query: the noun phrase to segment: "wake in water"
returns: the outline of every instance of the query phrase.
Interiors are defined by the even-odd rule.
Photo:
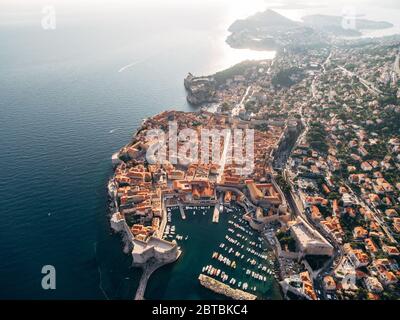
[[[103,294],[106,299],[109,300],[111,300],[110,299],[104,289],[102,285],[102,274],[101,269],[99,263],[97,263],[97,267],[99,274],[99,288]],[[94,246],[95,252],[95,256],[97,261],[97,246],[98,242],[95,242]]]
[[[126,70],[127,69],[132,67],[142,62],[142,60],[138,60],[140,61],[136,61],[125,66],[124,66],[117,71],[120,73]]]

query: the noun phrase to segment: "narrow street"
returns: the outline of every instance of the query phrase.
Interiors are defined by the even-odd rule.
[[[389,239],[394,243],[398,243],[390,231],[385,222],[383,222],[377,214],[378,214],[377,209],[374,207],[372,208],[365,203],[354,191],[347,183],[343,182],[346,187],[348,188],[350,192],[356,200],[358,205],[362,206],[365,209],[369,211],[372,215],[374,219],[384,231]]]
[[[398,55],[396,57],[394,64],[394,70],[400,78],[400,53],[398,53]]]
[[[232,116],[238,116],[241,110],[245,109],[244,108],[245,101],[248,99],[248,95],[250,94],[250,89],[251,91],[252,87],[253,86],[249,85],[246,90],[246,91],[241,100],[239,104],[234,107],[236,108],[232,109]]]
[[[383,94],[383,92],[375,87],[372,83],[366,80],[355,74],[355,73],[348,70],[341,66],[337,67],[344,72],[346,74],[353,77],[353,76],[357,77],[357,78],[360,82],[362,84],[371,92],[375,94],[379,95]]]

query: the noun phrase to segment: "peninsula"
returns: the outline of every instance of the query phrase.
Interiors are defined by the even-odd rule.
[[[290,214],[284,195],[274,180],[271,164],[273,157],[292,129],[284,123],[277,123],[260,120],[247,121],[233,118],[228,114],[215,114],[206,112],[188,113],[172,111],[167,111],[146,120],[132,141],[112,157],[116,172],[109,183],[109,194],[112,200],[112,210],[111,225],[114,230],[123,234],[125,250],[131,252],[134,266],[143,267],[147,280],[149,275],[147,270],[173,262],[179,258],[181,251],[175,241],[167,241],[165,230],[169,229],[167,208],[179,206],[181,213],[181,218],[186,219],[183,206],[195,206],[200,207],[215,206],[213,221],[218,223],[219,207],[226,201],[234,201],[245,210],[243,217],[255,230],[261,230],[269,221],[289,221]],[[236,174],[237,164],[226,161],[227,139],[218,140],[225,155],[219,164],[190,163],[181,159],[175,164],[168,160],[155,164],[150,164],[146,154],[159,138],[149,139],[147,134],[149,130],[167,127],[170,121],[176,121],[178,131],[189,127],[195,127],[196,131],[219,128],[227,129],[250,128],[254,130],[254,142],[258,147],[254,152],[254,169],[249,176]],[[214,282],[206,281],[208,287],[215,288],[216,292],[221,292],[221,287],[216,279]],[[168,144],[165,153],[169,154],[171,148]],[[243,298],[252,297],[244,293]],[[236,289],[234,297],[238,297]]]
[[[247,61],[211,76],[197,78],[190,73],[185,81],[189,101],[202,107],[196,112],[166,111],[145,120],[130,143],[113,155],[114,173],[108,186],[111,203],[111,227],[123,235],[126,252],[132,255],[133,265],[143,267],[143,275],[135,299],[144,299],[147,279],[160,266],[176,262],[185,252],[180,245],[192,235],[177,235],[173,220],[179,219],[184,223],[191,223],[191,218],[200,211],[211,222],[207,228],[227,220],[227,233],[210,258],[213,264],[205,264],[197,276],[198,285],[233,299],[260,299],[260,288],[270,280],[278,280],[284,297],[288,299],[400,299],[399,283],[400,231],[399,205],[400,193],[400,117],[400,37],[396,36],[368,39],[347,40],[327,37],[315,47],[315,41],[322,33],[311,30],[305,41],[291,46],[292,36],[283,36],[286,44],[273,60]],[[245,131],[245,137],[253,136],[253,150],[231,137]],[[285,27],[303,31],[308,27],[287,21],[273,14]],[[203,137],[204,131],[222,133],[216,141],[209,136],[199,144],[192,137]],[[219,150],[218,161],[207,161],[214,150]],[[240,32],[242,23],[237,23],[232,30]],[[262,15],[254,19],[256,31]]]

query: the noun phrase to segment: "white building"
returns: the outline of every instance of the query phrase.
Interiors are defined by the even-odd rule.
[[[318,232],[308,224],[305,220],[300,217],[298,217],[295,223],[290,226],[291,234],[296,241],[297,245],[299,249],[303,255],[325,255],[332,256],[334,252],[333,246]]]
[[[367,290],[370,292],[375,293],[379,293],[383,291],[383,287],[376,277],[366,277],[364,280],[365,285]]]

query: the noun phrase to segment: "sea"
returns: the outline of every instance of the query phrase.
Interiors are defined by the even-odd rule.
[[[283,4],[263,1],[159,0],[112,1],[98,0],[54,0],[50,6],[48,1],[34,0],[1,0],[0,5],[0,260],[0,299],[133,299],[141,270],[131,269],[131,256],[124,254],[120,237],[112,233],[109,226],[106,187],[107,181],[112,174],[111,155],[129,141],[143,119],[168,109],[187,111],[197,110],[186,103],[183,79],[189,71],[197,75],[207,75],[248,59],[272,59],[276,52],[231,49],[225,42],[228,27],[236,18],[243,18],[269,6],[274,8]],[[222,298],[198,287],[197,279],[190,268],[198,272],[212,253],[207,246],[203,258],[201,241],[194,236],[182,245],[185,253],[177,264],[158,270],[150,280],[145,299],[216,299]],[[44,290],[42,286],[42,267],[52,265],[56,272],[56,289]],[[226,231],[207,233],[207,220],[199,220],[201,235],[217,245]],[[279,12],[295,18],[299,10],[308,10],[283,6]],[[279,290],[272,282],[264,298],[279,298]],[[392,23],[397,23],[398,12],[389,9]],[[184,230],[189,236],[197,230],[187,223]],[[187,286],[182,285],[182,278],[189,281]]]

